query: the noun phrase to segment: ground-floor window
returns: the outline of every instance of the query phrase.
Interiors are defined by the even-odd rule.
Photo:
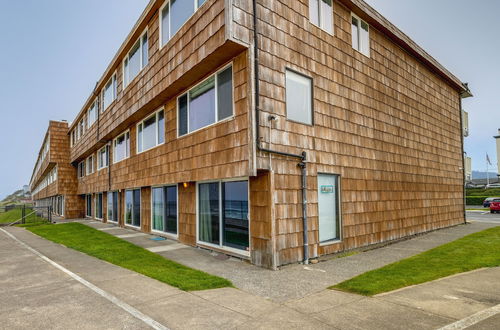
[[[102,219],[103,217],[103,193],[98,193],[96,194],[95,213],[96,213],[95,217],[98,219]]]
[[[64,216],[64,196],[58,196],[57,199],[57,209],[56,213],[61,216]]]
[[[320,243],[326,243],[340,240],[340,217],[339,188],[339,176],[334,174],[318,174],[318,199],[319,221],[319,237]]]
[[[228,247],[248,251],[249,247],[249,229],[248,206],[248,181],[230,181],[224,182],[199,183],[198,188],[198,237],[199,241],[223,247]]]
[[[91,194],[87,194],[86,196],[85,194],[86,202],[86,216],[88,217],[92,217],[92,196]]]
[[[135,189],[133,190],[125,190],[125,211],[124,213],[125,217],[125,224],[137,227],[141,227],[141,193],[140,189]]]
[[[152,226],[153,230],[160,231],[172,234],[177,234],[177,186],[166,186],[162,187],[152,187]]]
[[[107,195],[107,221],[118,222],[118,193],[119,192],[116,191],[112,192],[108,192]]]

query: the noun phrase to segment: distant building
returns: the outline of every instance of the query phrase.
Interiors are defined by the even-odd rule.
[[[472,180],[472,161],[471,157],[465,157],[465,181],[466,183],[470,183]]]

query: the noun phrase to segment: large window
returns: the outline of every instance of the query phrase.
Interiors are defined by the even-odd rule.
[[[288,119],[294,121],[310,125],[313,123],[312,108],[312,79],[303,75],[294,72],[286,69],[286,111]]]
[[[97,121],[98,113],[98,104],[97,100],[95,100],[87,112],[87,127],[89,128]]]
[[[163,6],[160,9],[160,47],[166,44],[178,31],[182,26],[205,1],[206,0],[170,0],[165,2]]]
[[[140,189],[136,189],[132,190],[125,190],[125,210],[124,214],[125,218],[125,224],[137,227],[141,227],[141,200],[140,195],[141,197]]]
[[[116,74],[113,74],[113,75],[110,79],[106,84],[103,90],[102,95],[102,111],[103,113],[116,98],[117,96],[117,91]]]
[[[118,222],[118,193],[119,192],[116,191],[112,192],[108,192],[107,195],[107,221],[116,222]]]
[[[177,234],[177,186],[166,186],[164,187],[156,187],[152,188],[152,226],[153,230],[164,232],[172,234]]]
[[[99,219],[103,219],[103,193],[98,193],[96,194],[95,203],[95,209],[96,215],[95,213],[95,218]]]
[[[232,116],[233,114],[233,102],[232,65],[210,77],[192,89],[187,93],[178,98],[178,124],[179,136],[192,132],[204,127]]]
[[[87,194],[86,196],[85,194],[86,204],[86,217],[92,217],[92,196],[91,194]]]
[[[126,132],[121,135],[114,140],[113,151],[113,162],[116,163],[120,161],[129,157],[130,155],[130,143],[129,132]]]
[[[165,139],[165,126],[164,111],[160,110],[155,113],[141,122],[137,126],[137,153],[142,152],[152,148],[163,143]]]
[[[236,248],[236,249],[248,251],[249,245],[248,193],[248,181],[230,181],[228,182],[200,183],[198,186],[198,223],[198,240],[210,244],[222,247]]]
[[[352,47],[356,50],[367,56],[370,56],[370,45],[369,30],[369,26],[366,22],[362,20],[356,15],[352,14],[352,22],[351,26],[352,30],[351,32],[352,36]]]
[[[97,153],[97,157],[98,169],[99,170],[108,166],[109,162],[109,153],[108,146],[104,146],[104,147],[100,149]]]
[[[310,21],[314,24],[333,35],[333,15],[332,0],[309,0],[309,7]]]
[[[81,178],[85,176],[85,161],[81,161],[78,165],[77,171],[78,177],[79,178]]]
[[[92,155],[86,159],[86,175],[90,175],[90,174],[94,173],[94,156]]]
[[[146,31],[137,41],[132,47],[130,51],[124,61],[123,68],[124,85],[127,86],[138,74],[148,63],[148,46],[148,35]]]

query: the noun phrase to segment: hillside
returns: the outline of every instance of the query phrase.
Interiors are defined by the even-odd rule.
[[[23,202],[26,198],[29,198],[29,195],[27,196],[24,195],[24,191],[25,190],[21,189],[14,192],[6,197],[0,202],[0,206],[12,204],[19,204]]]

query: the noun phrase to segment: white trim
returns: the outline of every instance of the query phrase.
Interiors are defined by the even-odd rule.
[[[99,117],[99,110],[98,101],[98,97],[96,97],[89,107],[86,112],[87,118],[87,129],[90,129],[97,121]],[[91,117],[90,116],[90,111],[94,106],[95,104],[95,109],[94,120],[91,122],[93,123],[89,123]]]
[[[365,21],[355,14],[355,13],[351,12],[350,29],[351,27],[351,48],[355,50],[359,53],[369,58],[371,57],[371,47],[370,28],[370,24]],[[361,25],[362,21],[363,22],[368,26],[368,38],[367,53],[362,52],[361,47],[362,40],[361,39],[361,33],[360,33],[362,28]],[[357,19],[359,23],[358,24],[358,37],[357,35],[358,41],[358,49],[354,48],[352,44],[352,37],[353,33],[352,28],[352,19],[353,17]]]
[[[161,145],[165,144],[166,140],[166,112],[164,106],[160,107],[162,108],[157,109],[157,110],[146,117],[138,123],[136,125],[136,155],[140,154],[153,149]],[[139,126],[143,124],[144,122],[145,121],[150,119],[155,116],[155,126],[156,144],[153,146],[147,149],[143,149],[142,151],[139,151]],[[162,111],[163,111],[164,120],[164,124],[163,135],[164,133],[163,142],[159,144],[158,123],[158,114]],[[142,146],[144,143],[144,139],[142,139]]]
[[[130,49],[131,50],[130,48],[122,61],[122,91],[126,90],[127,87],[138,77],[139,77],[141,71],[148,65],[149,65],[150,60],[149,62],[150,55],[149,57],[150,36],[148,32],[148,27],[146,27],[141,34],[137,40],[133,43],[131,48],[133,48],[139,41],[140,63],[140,69],[137,74],[134,78],[127,82],[125,68],[125,62],[126,60],[129,64]],[[148,42],[148,62],[145,66],[142,52],[143,40],[142,42],[143,37],[146,33],[147,34]]]
[[[176,137],[181,138],[189,135],[196,132],[215,125],[219,123],[231,120],[235,118],[235,114],[234,75],[234,68],[233,61],[230,61],[218,69],[213,73],[207,76],[203,79],[192,86],[176,97],[176,102],[177,128]],[[189,105],[190,101],[189,94],[191,90],[202,84],[208,80],[214,76],[215,104],[215,115],[214,122],[208,125],[204,126],[190,132],[189,121],[189,115],[190,109]],[[218,74],[223,71],[229,68],[231,66],[232,102],[232,115],[225,118],[221,120],[218,120],[218,85]],[[184,135],[180,135],[180,118],[179,99],[187,95],[187,131]]]
[[[97,192],[93,195],[95,195],[94,200],[94,219],[101,220],[99,221],[103,221],[104,217],[103,210],[103,192]],[[101,218],[97,217],[97,205],[98,197],[99,193],[101,196]]]
[[[249,177],[236,177],[238,178],[233,178],[214,180],[205,180],[196,182],[196,187],[195,191],[196,199],[195,197],[196,209],[196,244],[201,247],[214,248],[223,251],[227,251],[233,254],[236,254],[242,256],[250,257],[250,251],[252,250],[251,241],[251,235],[250,230],[251,226],[250,199],[250,186]],[[243,250],[223,245],[222,215],[222,183],[227,182],[237,182],[240,181],[247,181],[248,213],[248,232],[249,250]],[[199,236],[199,227],[200,229],[199,218],[200,213],[199,210],[199,185],[207,183],[218,183],[219,187],[219,245],[202,241],[200,241]]]
[[[106,165],[104,166],[99,166],[103,164],[100,164],[100,154],[101,150],[105,149],[109,146],[107,144],[105,145],[97,151],[97,171],[99,171],[103,169],[108,167],[109,165],[109,147],[107,150]]]
[[[158,41],[159,47],[158,49],[160,50],[168,44],[177,34],[183,27],[195,14],[202,6],[206,4],[210,0],[205,0],[203,4],[199,7],[198,2],[200,0],[193,0],[194,4],[194,10],[192,14],[184,21],[176,32],[172,35],[171,32],[171,21],[170,16],[171,12],[170,1],[172,0],[165,0],[161,7],[160,7],[158,12],[159,22],[159,39]],[[168,41],[164,44],[162,44],[163,29],[162,26],[162,12],[166,5],[169,5],[169,23],[168,21],[169,29],[169,37]]]
[[[119,223],[119,219],[117,215],[116,219],[117,217],[117,221],[115,221],[111,219],[109,219],[109,207],[108,209],[109,203],[108,205],[109,199],[109,194],[113,195],[116,191],[117,195],[117,199],[120,199],[119,198],[119,191],[115,190],[111,191],[108,191],[107,193],[106,206],[106,221],[112,223],[117,224]],[[118,214],[119,205],[118,200],[117,201],[117,212]]]
[[[124,201],[123,205],[124,207],[123,218],[124,222],[123,220],[124,227],[128,227],[136,229],[141,229],[142,225],[142,213],[141,215],[142,207],[142,190],[139,186],[139,188],[134,188],[124,189]],[[126,192],[128,191],[132,191],[132,192],[135,190],[139,190],[140,194],[139,195],[139,200],[140,210],[139,215],[140,225],[136,226],[132,224],[127,224],[126,221]],[[131,221],[133,224],[134,205],[134,201],[132,201],[132,217]],[[133,198],[133,193],[132,194],[132,200]]]
[[[108,108],[112,106],[112,105],[117,99],[117,93],[118,95],[117,88],[118,85],[117,80],[117,71],[115,70],[114,72],[105,84],[101,91],[101,103],[102,105],[100,113],[104,113]],[[111,85],[113,96],[111,102],[106,107],[104,104],[104,95],[106,88],[106,87],[111,80]],[[113,88],[113,81],[114,79],[115,88]]]
[[[85,160],[85,172],[87,177],[95,172],[94,165],[94,158],[93,160],[94,154],[90,154]],[[92,165],[92,170],[90,173],[89,166],[89,159],[92,158],[91,167]]]
[[[179,184],[175,183],[174,184],[170,184],[158,185],[151,186],[151,190],[150,207],[151,211],[150,214],[151,232],[154,233],[168,236],[177,240],[179,236]],[[174,234],[167,232],[153,229],[153,189],[156,188],[162,188],[164,187],[176,187],[176,204],[177,202],[176,211],[176,234]]]
[[[332,16],[332,30],[331,32],[326,30],[325,28],[320,25],[322,25],[321,16],[321,0],[315,0],[318,1],[318,24],[312,22],[310,15],[310,4],[311,0],[309,0],[308,3],[308,19],[311,24],[334,37],[335,33],[335,17],[334,4],[334,0],[332,0],[331,8]]]
[[[326,246],[338,244],[343,242],[343,229],[342,206],[342,192],[341,194],[342,188],[342,175],[337,173],[317,172],[316,175],[316,182],[318,181],[317,176],[321,174],[326,175],[330,175],[337,176],[338,180],[338,197],[337,195],[338,203],[338,217],[339,225],[338,223],[339,233],[339,238],[321,242],[319,240],[319,216],[318,219],[318,241],[320,246]],[[317,192],[319,191],[319,187],[317,187]],[[318,202],[318,209],[319,207],[319,200]]]
[[[130,129],[127,129],[127,130],[120,134],[116,137],[113,140],[112,145],[113,153],[112,151],[113,157],[113,164],[116,164],[129,158],[130,158],[131,151],[130,148]],[[124,158],[120,160],[116,160],[115,154],[116,144],[116,140],[121,137],[125,135],[126,134],[128,134],[128,149],[126,153],[127,154]]]

